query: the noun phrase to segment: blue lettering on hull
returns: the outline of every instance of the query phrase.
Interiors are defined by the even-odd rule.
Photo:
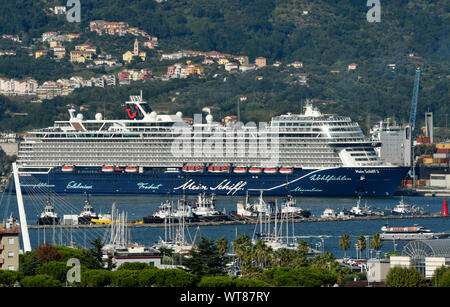
[[[281,196],[289,193],[295,196],[353,196],[357,195],[376,196],[389,196],[393,194],[408,171],[406,167],[382,167],[378,168],[339,168],[319,170],[305,170],[299,169],[288,175],[278,174],[242,174],[228,173],[224,174],[200,173],[191,174],[185,173],[122,173],[80,172],[64,173],[55,171],[48,174],[32,174],[31,176],[21,177],[22,193],[47,193],[51,191],[60,194],[82,194],[86,193],[111,195],[116,194],[131,195],[135,194],[168,195],[197,194],[201,191],[218,195],[245,195],[248,191],[249,195],[259,195],[261,189],[265,195]],[[9,184],[10,188],[14,191],[14,185]]]

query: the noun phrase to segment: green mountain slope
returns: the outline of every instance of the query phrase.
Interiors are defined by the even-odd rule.
[[[259,56],[267,57],[269,64],[279,61],[286,63],[302,61],[305,67],[298,72],[309,73],[308,86],[300,86],[292,81],[291,74],[296,72],[270,68],[254,73],[230,76],[226,83],[222,79],[182,81],[173,86],[159,85],[164,90],[154,91],[154,85],[144,84],[137,86],[152,96],[157,108],[161,105],[161,110],[179,109],[188,114],[208,105],[219,106],[224,114],[236,113],[236,100],[239,95],[249,95],[248,103],[242,106],[243,119],[254,120],[259,116],[265,120],[272,114],[287,111],[297,111],[303,98],[314,98],[324,102],[322,111],[348,114],[363,125],[388,116],[404,121],[408,119],[415,69],[418,64],[423,69],[417,119],[420,126],[425,111],[435,111],[435,125],[446,126],[448,122],[450,37],[448,31],[450,24],[450,1],[413,0],[381,1],[381,22],[369,23],[365,17],[369,9],[365,0],[226,0],[169,0],[161,3],[145,0],[81,0],[81,23],[68,23],[63,16],[55,17],[48,13],[48,8],[67,1],[45,1],[7,0],[0,3],[0,19],[9,21],[0,24],[0,33],[19,34],[29,41],[47,31],[87,31],[91,20],[125,21],[158,37],[161,49],[168,52],[182,49],[208,51],[215,50],[236,55],[248,55],[252,61]],[[53,101],[62,106],[82,95],[86,101],[97,89],[75,92],[73,97]],[[126,89],[138,89],[132,86],[109,90],[115,95],[105,95],[117,102]],[[346,72],[349,63],[358,63],[358,69],[353,72]],[[255,81],[256,74],[265,75],[262,81]],[[389,69],[387,64],[396,64],[395,72]],[[101,98],[95,97],[100,108],[104,103]],[[168,104],[175,95],[175,103]],[[334,74],[330,71],[341,71]]]

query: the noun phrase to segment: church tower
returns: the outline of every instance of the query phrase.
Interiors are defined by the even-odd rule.
[[[134,56],[139,56],[139,43],[137,37],[134,44],[134,53],[133,51]]]

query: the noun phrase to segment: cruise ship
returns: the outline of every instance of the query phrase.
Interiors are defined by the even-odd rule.
[[[406,167],[384,164],[373,149],[378,145],[364,135],[359,126],[348,117],[322,113],[308,101],[302,114],[286,114],[273,117],[270,122],[261,124],[233,122],[226,124],[214,121],[212,115],[195,115],[193,120],[184,118],[181,112],[171,115],[155,113],[140,94],[132,97],[125,104],[124,119],[115,120],[103,118],[103,114],[97,113],[94,119],[85,119],[82,113],[69,109],[69,120],[55,121],[53,126],[28,132],[20,144],[17,162],[21,188],[23,193],[89,194],[168,195],[196,195],[201,192],[223,195],[259,195],[261,191],[266,195],[281,196],[388,196],[392,195],[408,171]]]

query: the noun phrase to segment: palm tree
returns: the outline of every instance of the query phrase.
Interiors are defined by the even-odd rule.
[[[232,244],[233,249],[237,256],[239,260],[242,260],[247,250],[247,246],[248,248],[250,245],[250,238],[244,233],[239,237],[234,240]]]
[[[360,235],[357,240],[356,243],[357,247],[361,254],[360,253],[362,259],[362,252],[366,249],[367,245],[366,242],[366,238],[362,235]]]
[[[377,231],[377,233],[373,234],[369,243],[370,247],[372,247],[376,252],[376,257],[378,260],[379,256],[379,250],[381,249],[382,245],[380,235]]]
[[[227,253],[229,249],[229,245],[228,241],[225,237],[221,237],[216,241],[216,245],[218,249],[221,256],[222,259],[226,253]]]
[[[339,242],[339,247],[344,250],[344,258],[346,258],[346,252],[349,247],[350,249],[351,243],[350,236],[348,234],[344,234],[340,237]]]

